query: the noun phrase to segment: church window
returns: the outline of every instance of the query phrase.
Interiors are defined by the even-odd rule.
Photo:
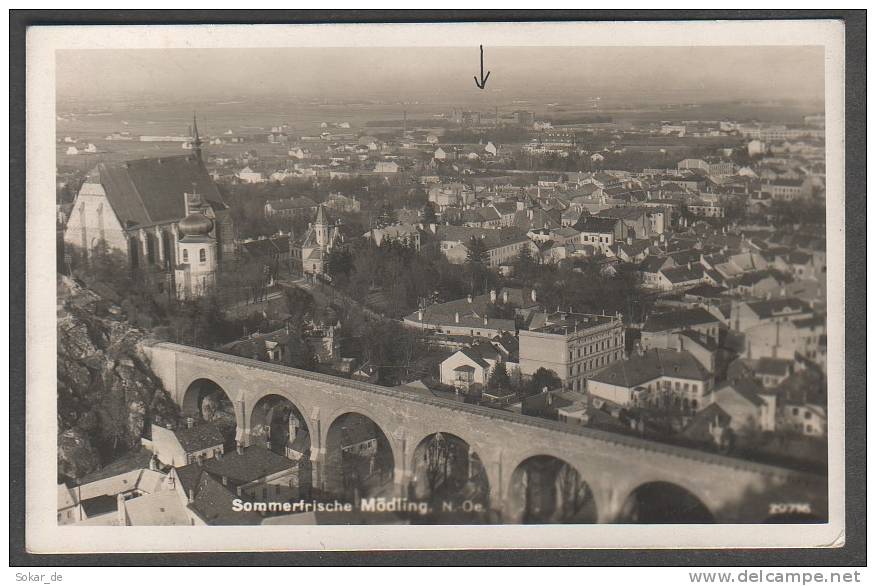
[[[200,263],[206,263],[206,250],[202,248],[199,252],[199,259]]]

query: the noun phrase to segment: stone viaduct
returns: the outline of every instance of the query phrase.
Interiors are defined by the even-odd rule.
[[[638,488],[651,483],[667,483],[694,495],[708,510],[717,523],[761,523],[771,518],[771,505],[806,503],[813,518],[827,521],[827,478],[821,476],[626,436],[454,401],[402,389],[389,388],[161,341],[144,347],[154,372],[185,413],[197,411],[197,386],[205,381],[218,385],[235,406],[238,439],[248,445],[252,438],[255,414],[262,399],[279,395],[297,408],[310,431],[313,486],[324,485],[329,433],[332,423],[345,414],[356,413],[369,417],[385,434],[392,452],[394,487],[400,497],[411,475],[415,448],[437,431],[464,439],[482,462],[489,484],[490,506],[507,522],[520,518],[511,490],[514,472],[521,463],[534,456],[552,456],[571,465],[592,491],[598,522],[619,522],[626,501]]]

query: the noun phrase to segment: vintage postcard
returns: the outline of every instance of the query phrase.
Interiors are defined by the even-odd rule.
[[[433,548],[828,547],[844,543],[844,43],[842,22],[811,20],[734,22],[32,27],[28,32],[28,362],[27,546],[34,553]]]

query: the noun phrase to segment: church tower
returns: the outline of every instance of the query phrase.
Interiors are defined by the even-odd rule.
[[[204,296],[215,287],[218,262],[216,239],[211,234],[214,227],[214,221],[193,205],[191,211],[178,225],[179,239],[177,245],[177,257],[178,262],[175,272],[177,299],[193,299]],[[188,198],[197,199],[197,194],[184,194]]]
[[[192,153],[197,157],[199,161],[203,162],[202,157],[202,141],[200,138],[198,129],[197,125],[197,121],[196,114],[193,114],[192,136],[191,139]]]
[[[316,238],[317,244],[320,248],[325,249],[329,246],[330,240],[329,235],[330,228],[324,206],[323,204],[319,204],[316,217],[313,226]]]

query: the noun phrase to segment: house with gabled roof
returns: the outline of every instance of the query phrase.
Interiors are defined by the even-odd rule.
[[[613,363],[590,377],[585,385],[590,396],[622,407],[640,405],[656,408],[675,408],[693,413],[706,405],[704,398],[712,388],[713,376],[691,352],[655,348],[650,350],[634,353],[629,358]]]
[[[641,344],[645,350],[656,347],[665,348],[674,347],[674,334],[684,331],[695,331],[717,344],[719,340],[721,321],[714,315],[705,309],[699,307],[660,313],[652,313],[646,320],[641,332]]]
[[[806,317],[811,316],[813,312],[809,306],[797,298],[779,298],[754,301],[734,303],[731,315],[731,327],[736,331],[744,332],[755,326],[792,321]]]
[[[274,500],[286,500],[300,496],[301,479],[299,473],[299,462],[288,458],[284,455],[258,445],[252,445],[244,448],[240,446],[235,450],[201,462],[202,469],[239,496],[265,501]]]
[[[487,384],[491,374],[497,363],[502,362],[502,356],[498,350],[489,343],[485,342],[460,349],[441,363],[440,368],[440,376],[442,384],[452,386],[459,391],[467,394],[476,390],[482,390]]]
[[[224,452],[225,439],[218,427],[208,422],[195,423],[193,418],[187,418],[184,425],[177,429],[170,429],[153,423],[151,427],[151,439],[144,439],[142,443],[164,464],[170,466],[181,466],[220,455]]]
[[[615,218],[605,218],[593,216],[581,217],[573,227],[581,233],[581,243],[596,246],[601,249],[606,254],[616,242],[625,239],[628,234],[627,228],[623,221]]]
[[[776,403],[774,394],[766,392],[764,388],[754,379],[735,379],[725,381],[716,386],[706,397],[707,403],[718,405],[730,418],[729,427],[738,434],[745,434],[761,430],[770,431],[775,429],[776,413]]]
[[[690,263],[687,264],[661,270],[655,283],[658,288],[665,291],[679,290],[693,287],[706,282],[706,276],[705,271],[700,263]]]

